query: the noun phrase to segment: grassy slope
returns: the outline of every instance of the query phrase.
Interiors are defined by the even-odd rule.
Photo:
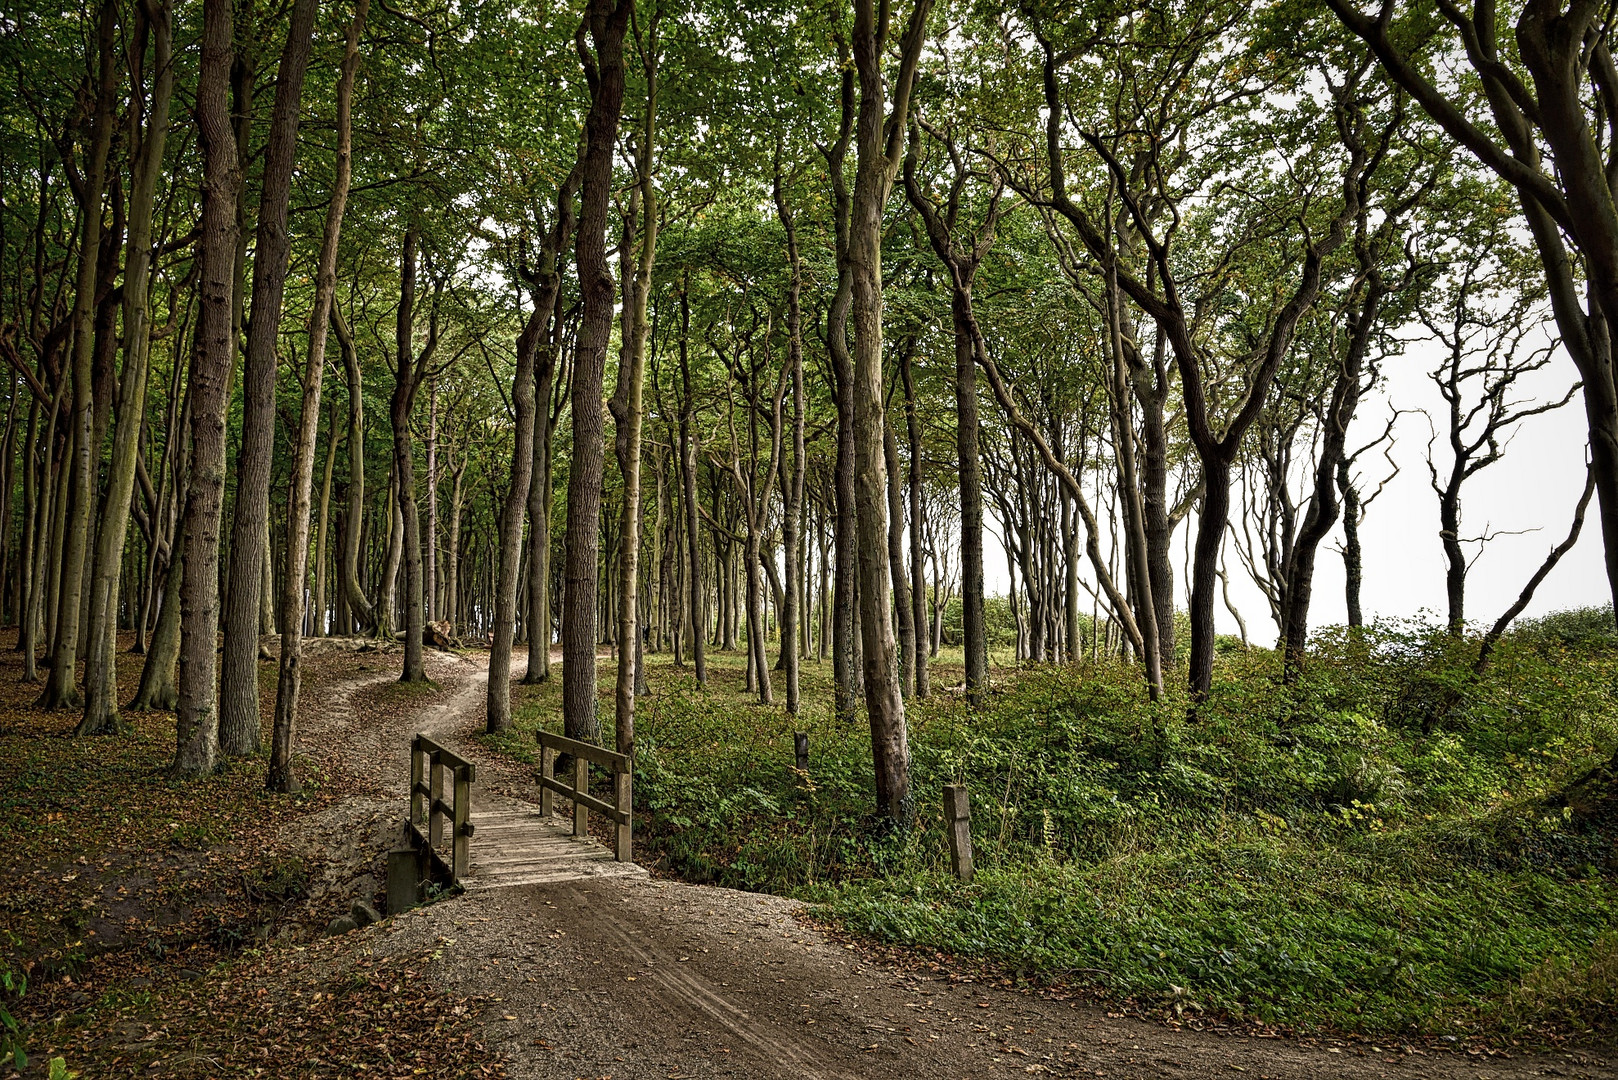
[[[947,688],[962,678],[958,655],[941,657],[932,683],[946,690],[909,708],[918,827],[897,839],[872,826],[867,733],[830,716],[828,664],[805,665],[803,717],[755,704],[743,691],[742,654],[711,653],[708,691],[663,656],[649,656],[652,691],[638,713],[637,842],[686,878],[805,897],[846,928],[888,942],[987,961],[1025,978],[1087,985],[1113,998],[1218,1010],[1274,1023],[1366,1031],[1612,1033],[1618,1003],[1618,875],[1611,817],[1586,822],[1547,801],[1565,782],[1609,755],[1618,736],[1614,655],[1608,648],[1508,647],[1481,683],[1465,679],[1465,646],[1397,627],[1360,639],[1327,639],[1302,688],[1283,691],[1268,653],[1227,655],[1214,696],[1189,723],[1181,700],[1150,706],[1130,669],[1107,663],[1066,670],[997,668],[991,701],[975,716]],[[979,877],[967,887],[948,876],[938,788],[963,780],[971,789]],[[558,724],[556,684],[524,689],[517,730],[497,745],[526,758],[535,724]],[[793,730],[811,733],[809,775],[791,769]],[[603,717],[610,716],[611,663],[602,663]]]

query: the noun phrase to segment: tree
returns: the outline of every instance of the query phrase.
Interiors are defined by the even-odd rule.
[[[1434,451],[1438,430],[1426,448],[1430,484],[1438,502],[1441,544],[1444,553],[1448,628],[1458,636],[1465,627],[1465,584],[1473,563],[1496,533],[1486,530],[1474,539],[1462,535],[1462,496],[1465,482],[1501,459],[1515,427],[1524,420],[1562,407],[1580,388],[1576,382],[1562,397],[1528,401],[1519,396],[1520,380],[1550,365],[1554,342],[1538,343],[1545,324],[1542,289],[1522,287],[1524,258],[1513,247],[1509,222],[1495,215],[1448,254],[1439,305],[1420,311],[1421,322],[1442,348],[1442,359],[1429,375],[1446,404],[1442,432],[1449,459],[1445,468]]]
[[[1611,25],[1595,4],[1523,3],[1514,20],[1486,2],[1471,10],[1441,3],[1436,21],[1423,9],[1400,10],[1399,0],[1382,0],[1373,17],[1348,0],[1326,0],[1341,22],[1368,45],[1384,69],[1451,137],[1515,190],[1543,273],[1560,336],[1581,377],[1609,585],[1618,600],[1618,385],[1610,368],[1618,316],[1618,202],[1614,175],[1601,155],[1612,95],[1618,93],[1618,70],[1611,61]],[[1468,76],[1482,86],[1479,96],[1458,79],[1445,86],[1431,76],[1435,58],[1463,60]]]
[[[580,179],[581,203],[575,257],[584,310],[579,332],[571,391],[573,456],[568,483],[562,627],[564,724],[568,737],[599,742],[600,728],[596,708],[596,615],[604,437],[602,394],[616,287],[606,255],[606,221],[613,185],[612,166],[624,91],[623,43],[635,0],[589,0],[575,43],[590,92]]]
[[[638,227],[639,243],[632,279],[628,262],[630,248],[626,243],[622,344],[617,382],[608,406],[615,423],[614,448],[623,485],[617,619],[618,661],[615,691],[615,735],[617,751],[633,760],[636,692],[644,682],[642,663],[642,625],[638,609],[641,536],[641,469],[645,356],[649,329],[647,306],[652,287],[659,223],[659,199],[653,176],[658,124],[661,5],[654,2],[643,27],[631,0],[619,0],[630,3],[629,13],[645,83],[645,96],[640,128],[632,136],[629,155],[636,174],[625,219],[627,232]]]
[[[86,707],[76,734],[108,734],[118,731],[116,692],[116,638],[119,580],[132,502],[140,435],[145,423],[152,327],[150,318],[151,248],[155,198],[163,164],[175,78],[172,51],[172,10],[167,0],[142,5],[139,12],[153,43],[152,92],[143,128],[141,108],[131,108],[129,143],[134,152],[126,262],[123,286],[124,363],[120,381],[116,428],[103,515],[91,578],[89,651],[86,657]],[[132,72],[131,85],[142,82],[141,71]]]
[[[515,441],[509,485],[500,523],[500,567],[486,706],[486,727],[491,734],[510,727],[510,662],[515,630],[519,561],[522,551],[522,531],[525,508],[535,508],[530,499],[532,483],[549,483],[543,469],[535,475],[537,414],[542,409],[549,418],[549,378],[555,362],[551,331],[565,267],[561,261],[573,229],[573,204],[579,170],[576,165],[559,188],[554,219],[542,242],[537,266],[527,273],[534,307],[518,340],[512,395],[515,413]],[[537,624],[529,627],[530,638],[538,636],[548,643],[548,613],[543,636]],[[542,562],[530,563],[530,574],[539,578],[545,574]],[[532,530],[540,531],[539,513],[532,513]],[[545,368],[544,377],[536,379],[536,364]],[[543,424],[543,438],[550,439],[549,423]],[[541,614],[531,608],[535,621]]]
[[[305,74],[309,59],[317,0],[295,0],[277,77],[271,124],[265,154],[253,265],[252,299],[243,369],[243,421],[241,446],[237,462],[237,493],[231,540],[220,692],[220,738],[223,751],[236,757],[257,754],[261,743],[258,684],[259,639],[266,563],[271,557],[267,547],[269,490],[275,416],[276,339],[279,334],[290,248],[287,221]]]
[[[326,354],[326,334],[333,312],[340,236],[352,174],[352,93],[359,61],[359,40],[368,14],[369,0],[356,0],[353,17],[347,29],[336,95],[336,174],[327,210],[317,267],[315,301],[308,325],[308,351],[301,381],[301,412],[293,463],[282,597],[280,601],[281,643],[271,753],[266,785],[272,791],[295,793],[300,786],[293,769],[294,734],[301,685],[305,587],[307,575],[310,502]],[[325,610],[318,610],[317,617],[324,621]],[[334,429],[329,436],[335,446]]]
[[[192,455],[190,484],[185,501],[182,544],[187,568],[179,591],[181,632],[174,774],[181,776],[212,773],[218,755],[219,717],[216,705],[216,630],[218,623],[217,567],[224,477],[226,386],[234,354],[232,311],[237,230],[236,211],[240,164],[226,99],[234,50],[231,0],[205,0],[196,111],[198,135],[205,165],[198,251],[200,269],[197,332],[189,379]]]
[[[851,393],[860,624],[866,704],[871,728],[878,808],[890,821],[907,822],[915,810],[909,790],[909,748],[889,609],[890,579],[885,550],[887,528],[882,356],[882,217],[904,150],[910,102],[932,0],[915,0],[900,46],[900,63],[893,82],[891,115],[882,64],[888,30],[889,10],[884,3],[879,16],[873,0],[856,0],[850,45],[860,90],[855,142],[858,157],[850,211],[847,261],[850,270],[854,335],[854,360]]]
[[[81,593],[96,485],[94,476],[99,460],[99,445],[93,437],[93,365],[96,336],[93,325],[96,289],[101,276],[103,200],[107,184],[107,164],[112,142],[117,83],[115,45],[118,6],[111,0],[103,0],[97,22],[96,49],[98,65],[90,142],[80,187],[81,220],[78,266],[72,318],[72,347],[71,475],[64,474],[64,495],[72,501],[58,510],[59,519],[67,525],[60,548],[60,597],[50,674],[38,704],[44,708],[71,708],[80,705],[77,677]],[[64,145],[64,165],[72,167]]]

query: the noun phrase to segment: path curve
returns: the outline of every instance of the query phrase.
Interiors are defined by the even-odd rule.
[[[1189,1078],[1256,1076],[1305,1080],[1322,1077],[1618,1077],[1609,1060],[1589,1053],[1473,1057],[1405,1051],[1396,1039],[1376,1046],[1331,1040],[1279,1040],[1197,1032],[1111,1015],[1097,1007],[898,972],[805,926],[793,900],[633,876],[476,891],[399,916],[382,926],[376,949],[405,956],[433,952],[435,975],[453,993],[482,995],[493,1004],[482,1018],[489,1042],[506,1055],[511,1077],[688,1080],[711,1077],[834,1080],[1030,1075]],[[482,729],[486,667],[480,663],[444,701],[422,709],[408,726],[439,738],[495,777],[512,777],[510,762],[488,753],[474,736]],[[476,796],[484,807],[514,801],[511,788],[484,782]],[[407,759],[402,745],[394,755],[404,791]]]

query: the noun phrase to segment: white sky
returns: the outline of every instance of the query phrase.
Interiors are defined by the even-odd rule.
[[[1463,490],[1463,535],[1531,529],[1540,531],[1499,537],[1489,543],[1468,577],[1467,618],[1490,624],[1510,605],[1551,548],[1565,537],[1584,482],[1586,427],[1581,398],[1576,395],[1563,409],[1525,420],[1501,460],[1470,479]],[[1366,618],[1415,616],[1427,611],[1440,621],[1445,611],[1444,562],[1438,534],[1438,506],[1425,459],[1430,430],[1424,416],[1408,414],[1398,419],[1391,453],[1401,472],[1370,508],[1361,530],[1364,560],[1362,603]],[[1378,433],[1393,407],[1428,410],[1441,425],[1444,403],[1426,373],[1434,356],[1431,345],[1414,345],[1385,365],[1385,386],[1362,401],[1349,442],[1353,450]],[[1608,602],[1611,596],[1602,562],[1599,521],[1592,503],[1578,543],[1540,587],[1526,615]],[[1340,523],[1319,550],[1310,628],[1346,622]],[[1233,595],[1255,644],[1272,644],[1276,632],[1265,601],[1231,549],[1227,553]],[[1578,377],[1570,360],[1560,350],[1548,367],[1522,380],[1523,397],[1559,398]],[[1009,581],[1004,554],[993,531],[986,538],[986,587],[990,593],[1006,593]],[[1182,609],[1187,604],[1184,543],[1195,523],[1194,517],[1176,533],[1176,601]],[[1361,459],[1367,494],[1387,472],[1386,460],[1368,455]],[[1215,612],[1220,632],[1236,633],[1236,622],[1219,602]],[[1447,466],[1447,447],[1438,443],[1440,468]]]

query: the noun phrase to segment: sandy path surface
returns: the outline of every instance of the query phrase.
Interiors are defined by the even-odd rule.
[[[776,897],[642,878],[613,878],[477,891],[407,913],[369,932],[371,947],[384,954],[432,954],[436,976],[454,993],[484,995],[495,1004],[482,1018],[488,1042],[506,1055],[513,1078],[820,1078],[977,1077],[1002,1074],[1126,1077],[1605,1077],[1618,1076],[1610,1057],[1583,1051],[1537,1056],[1406,1052],[1397,1039],[1375,1045],[1333,1040],[1282,1040],[1194,1032],[1108,1014],[1096,1007],[899,972],[819,933],[799,919],[801,904]],[[450,692],[439,701],[365,736],[392,774],[388,787],[402,798],[408,773],[403,733],[424,730],[479,763],[474,806],[486,808],[538,799],[528,770],[490,755],[472,736],[482,727],[486,669],[478,662],[446,658],[434,674]]]

